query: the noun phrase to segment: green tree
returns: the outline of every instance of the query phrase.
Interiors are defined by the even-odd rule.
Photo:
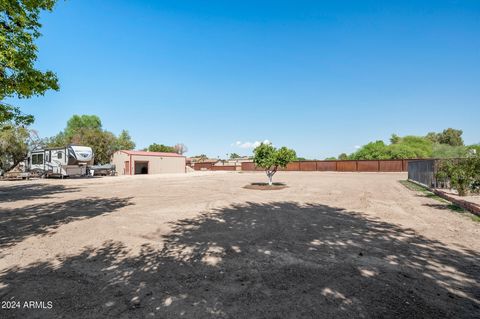
[[[67,121],[67,125],[64,131],[65,136],[67,139],[71,139],[76,136],[83,134],[90,130],[97,130],[102,131],[102,123],[100,118],[96,115],[74,115]]]
[[[459,196],[466,196],[469,191],[477,192],[480,185],[480,156],[473,156],[475,157],[460,159],[449,159],[441,161],[436,176],[439,181],[450,182],[451,186],[457,190]]]
[[[38,95],[42,95],[49,89],[59,90],[57,76],[50,71],[43,72],[34,67],[37,59],[37,47],[34,41],[41,36],[39,19],[41,11],[52,11],[56,0],[0,0],[0,102],[9,97],[26,98]],[[19,108],[0,103],[0,124],[10,121],[16,124],[30,125],[33,121],[32,116],[21,113]]]
[[[388,152],[388,148],[383,141],[372,142],[367,144],[362,147],[356,152],[351,155],[351,158],[355,160],[370,160],[389,159],[390,155]]]
[[[8,172],[16,166],[27,157],[32,136],[32,132],[23,126],[9,125],[0,126],[0,172]]]
[[[32,115],[27,115],[22,113],[19,108],[0,102],[0,125],[2,125],[10,123],[14,125],[29,125],[33,123],[34,119]]]
[[[94,130],[87,130],[83,131],[81,135],[75,136],[71,139],[73,144],[82,145],[91,147],[93,151],[95,156],[94,160],[95,164],[105,164],[111,162],[111,157],[116,150],[116,137],[113,133],[96,129]]]
[[[296,152],[293,150],[285,147],[277,148],[270,144],[265,144],[263,143],[254,149],[254,154],[253,161],[255,165],[264,169],[267,175],[269,181],[269,185],[272,185],[272,180],[273,176],[277,171],[279,167],[286,167],[288,163],[294,161],[296,158]]]
[[[102,164],[109,163],[114,152],[121,149],[133,149],[135,145],[130,136],[127,130],[123,130],[117,137],[112,133],[103,129],[101,119],[95,115],[73,115],[67,122],[66,128],[55,136],[47,139],[46,146],[51,147],[62,147],[70,144],[74,144],[88,146],[93,149],[95,155],[94,164]]]
[[[345,153],[343,153],[339,155],[338,158],[340,160],[348,160],[349,158],[347,154]]]
[[[337,158],[335,157],[328,157],[324,159],[328,161],[334,160],[337,160]]]
[[[464,142],[462,136],[463,132],[464,131],[451,128],[448,128],[438,135],[438,142],[441,144],[447,144],[453,146],[464,146]]]
[[[231,153],[229,156],[230,159],[237,159],[241,157],[241,156],[236,153]]]
[[[122,130],[118,137],[116,138],[115,145],[115,151],[120,150],[132,150],[134,149],[136,145],[134,141],[132,139],[128,131],[126,130]]]
[[[401,143],[399,144],[394,144],[390,145],[387,147],[388,155],[388,159],[405,159],[424,158],[429,156],[426,156],[420,151],[414,147],[410,146],[406,144]]]
[[[433,143],[425,137],[413,136],[405,136],[397,139],[393,139],[395,143],[387,145],[382,141],[372,142],[364,146],[356,152],[351,155],[350,158],[356,160],[371,160],[394,159],[423,158],[427,158],[431,157],[433,148]]]
[[[392,134],[390,140],[391,144],[396,144],[400,142],[401,141],[401,137],[395,134]]]
[[[175,148],[171,146],[167,146],[163,144],[152,143],[147,149],[150,152],[161,152],[176,153],[176,152]]]
[[[87,146],[91,146],[85,144],[84,139],[85,135],[91,136],[92,135],[91,131],[95,131],[97,135],[104,131],[102,129],[102,124],[100,118],[95,115],[73,115],[67,122],[66,128],[61,132],[54,136],[48,139],[47,146],[50,147],[61,147],[65,146],[69,144],[78,144]]]
[[[63,131],[61,132],[60,132],[54,136],[46,138],[45,139],[44,143],[44,147],[63,147],[69,144],[70,144],[70,142],[66,137]]]
[[[462,131],[449,128],[440,133],[431,132],[424,136],[407,136],[401,137],[393,133],[390,139],[391,144],[387,145],[382,141],[371,142],[364,146],[356,152],[349,156],[350,159],[359,160],[396,159],[432,158],[445,158],[464,157],[473,152],[467,147],[463,146]]]
[[[442,159],[467,157],[469,153],[467,147],[463,146],[453,146],[446,144],[435,144],[433,147],[432,158]]]
[[[428,158],[432,156],[433,145],[431,141],[423,137],[417,136],[405,136],[396,144],[389,145],[389,149],[390,159],[395,159],[418,158]]]
[[[439,137],[437,133],[433,132],[429,132],[426,136],[426,140],[427,139],[433,143],[439,143]]]

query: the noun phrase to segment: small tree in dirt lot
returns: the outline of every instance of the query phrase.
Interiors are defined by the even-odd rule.
[[[265,171],[269,180],[269,185],[272,185],[272,180],[273,176],[277,171],[279,167],[285,168],[287,164],[295,160],[296,160],[296,153],[294,150],[283,147],[276,149],[272,144],[265,144],[263,143],[254,149],[254,156],[253,161],[256,166],[265,169]]]

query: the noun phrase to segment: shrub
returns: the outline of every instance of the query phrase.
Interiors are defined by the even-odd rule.
[[[432,157],[435,158],[447,159],[448,158],[461,158],[466,157],[469,153],[467,147],[463,146],[453,146],[445,144],[435,144],[433,148]]]
[[[478,192],[480,188],[480,157],[478,156],[469,158],[445,160],[441,161],[436,174],[437,180],[444,182],[449,182],[451,187],[455,188],[460,196],[465,196],[470,192]]]

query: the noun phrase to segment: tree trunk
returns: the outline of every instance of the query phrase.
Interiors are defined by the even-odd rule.
[[[6,173],[12,170],[13,169],[19,164],[23,161],[26,160],[24,159],[28,156],[28,152],[22,159],[15,159],[12,165],[6,169],[4,169],[4,173]]]
[[[277,166],[275,166],[274,169],[267,169],[266,172],[267,176],[269,180],[269,186],[272,186],[273,184],[273,176],[276,172],[277,170]]]

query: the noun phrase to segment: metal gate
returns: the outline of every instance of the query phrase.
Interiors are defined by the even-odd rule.
[[[427,160],[418,160],[410,161],[408,167],[408,179],[415,181],[428,187],[437,187],[436,171],[437,165],[437,161],[433,159],[429,159]]]

